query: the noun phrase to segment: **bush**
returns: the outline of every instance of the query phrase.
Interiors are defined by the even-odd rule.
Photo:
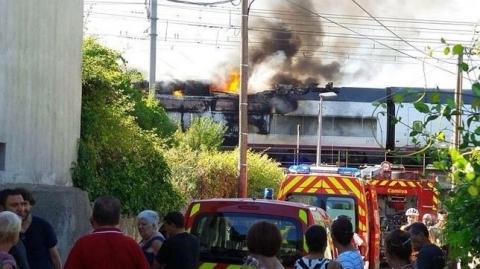
[[[123,213],[134,214],[141,210],[148,208],[162,212],[177,209],[183,205],[183,201],[170,182],[170,171],[162,154],[163,140],[158,136],[171,134],[171,122],[169,123],[163,110],[156,104],[149,101],[133,89],[132,82],[139,77],[138,72],[128,71],[119,53],[98,44],[95,40],[88,38],[84,41],[83,50],[82,99],[81,133],[77,163],[73,166],[73,179],[74,185],[87,191],[91,199],[101,195],[109,194],[121,199]]]
[[[172,182],[176,188],[187,201],[194,199],[219,198],[228,198],[237,197],[238,159],[238,150],[230,151],[207,151],[205,150],[195,151],[191,149],[179,148],[174,148],[167,151],[165,154],[167,161],[172,170]],[[261,198],[265,187],[271,187],[277,190],[283,176],[283,172],[279,164],[270,159],[267,155],[256,153],[249,151],[247,156],[248,170],[248,189],[249,197],[254,197]]]
[[[215,150],[219,149],[223,142],[223,138],[226,130],[226,127],[221,123],[216,122],[210,118],[206,117],[201,117],[199,118],[195,118],[188,129],[185,133],[177,133],[177,137],[178,141],[181,145],[186,146],[192,149],[199,150]]]

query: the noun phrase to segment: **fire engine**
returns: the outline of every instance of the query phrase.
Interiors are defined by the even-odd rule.
[[[365,268],[379,268],[384,257],[383,252],[383,239],[388,232],[398,228],[405,222],[404,213],[407,208],[412,207],[418,208],[420,215],[428,213],[435,213],[438,201],[437,194],[432,181],[423,181],[419,179],[419,174],[399,169],[393,169],[391,164],[385,162],[381,165],[360,170],[353,168],[343,168],[327,166],[319,167],[302,168],[287,174],[281,183],[277,199],[309,204],[323,208],[332,219],[344,214],[351,218],[355,231],[363,241],[359,249],[365,261]]]
[[[365,268],[378,268],[379,264],[380,250],[380,222],[379,220],[377,200],[375,191],[367,188],[362,179],[359,178],[354,175],[357,169],[345,169],[334,167],[311,167],[309,174],[290,173],[282,180],[279,191],[278,199],[308,204],[319,207],[325,210],[329,216],[333,219],[341,215],[348,216],[351,220],[356,234],[360,237],[363,242],[359,247],[361,254],[364,258],[366,266]]]
[[[296,260],[307,253],[306,241],[303,236],[310,225],[317,224],[329,229],[330,220],[324,210],[320,208],[298,203],[274,200],[244,199],[213,199],[192,201],[186,212],[186,226],[190,233],[198,237],[200,241],[200,269],[239,269],[248,253],[246,242],[246,236],[249,229],[253,224],[259,221],[267,221],[276,225],[282,233],[283,241],[278,256],[285,268],[292,268]],[[325,255],[329,258],[333,258],[333,243],[329,238]]]
[[[383,239],[389,232],[399,228],[406,223],[405,211],[409,208],[416,208],[419,212],[420,219],[425,214],[430,214],[435,217],[438,207],[438,192],[435,186],[435,181],[431,178],[423,179],[418,171],[408,171],[401,165],[393,165],[387,162],[385,162],[380,165],[365,168],[361,172],[361,177],[367,180],[367,188],[376,192],[378,205],[381,231],[381,260],[385,262]]]

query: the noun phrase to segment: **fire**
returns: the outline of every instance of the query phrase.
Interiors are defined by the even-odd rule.
[[[210,91],[213,92],[217,92],[232,93],[236,94],[239,92],[240,84],[240,74],[239,70],[232,70],[227,74],[226,78],[221,78],[217,80],[217,83],[212,83],[210,87]]]
[[[183,96],[183,94],[182,90],[178,89],[177,89],[173,91],[173,95],[177,97],[179,97]]]

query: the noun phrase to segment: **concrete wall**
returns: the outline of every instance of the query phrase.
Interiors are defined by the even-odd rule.
[[[5,147],[4,167],[0,166],[0,183],[13,182],[72,186],[70,171],[72,162],[76,160],[76,152],[80,129],[81,89],[81,59],[83,0],[0,0],[0,141]]]
[[[53,226],[58,238],[58,246],[62,260],[65,261],[69,251],[76,239],[89,232],[91,228],[89,222],[91,211],[90,205],[88,200],[87,193],[78,189],[69,187],[27,184],[10,184],[4,185],[0,184],[0,189],[9,188],[22,187],[32,191],[36,204],[33,209],[33,214],[41,217],[48,221]]]

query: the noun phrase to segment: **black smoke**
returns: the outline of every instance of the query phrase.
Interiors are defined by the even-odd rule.
[[[249,58],[252,73],[255,72],[255,68],[272,57],[284,56],[283,61],[277,72],[270,80],[270,85],[285,84],[300,86],[314,84],[322,84],[327,81],[336,80],[341,74],[341,65],[337,62],[333,62],[325,64],[315,51],[319,49],[323,38],[320,34],[322,31],[322,26],[320,18],[291,6],[281,6],[277,4],[275,10],[283,12],[287,10],[291,11],[291,16],[276,16],[274,21],[272,20],[267,21],[264,19],[259,20],[251,19],[250,26],[259,31],[252,31],[252,36],[259,44],[254,46],[250,49]],[[309,10],[315,10],[312,0],[302,1],[302,6]]]

